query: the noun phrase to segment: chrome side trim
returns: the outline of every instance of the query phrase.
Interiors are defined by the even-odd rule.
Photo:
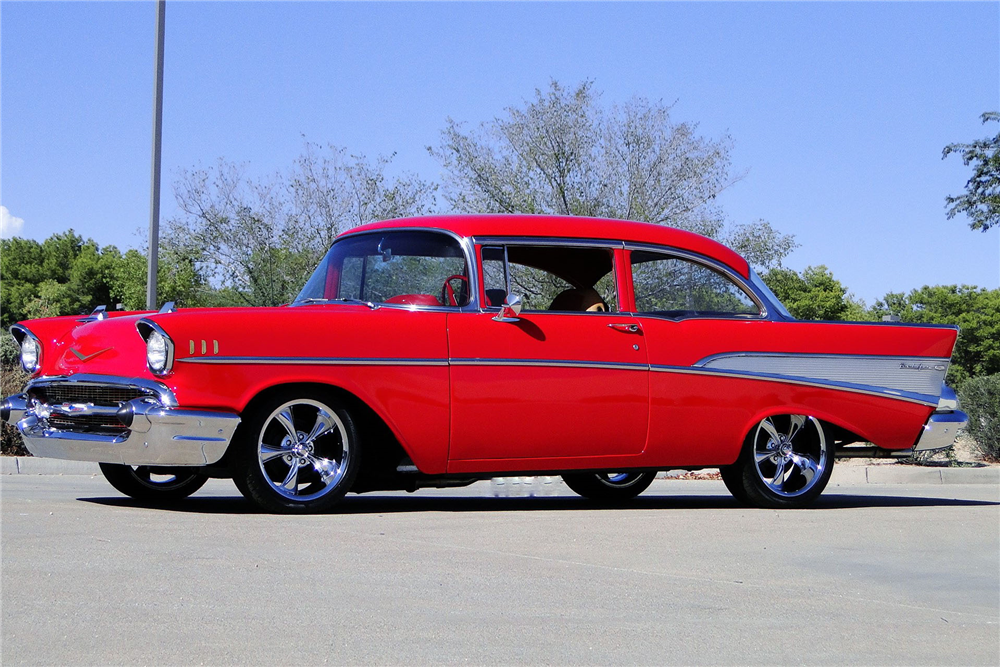
[[[302,365],[364,366],[516,366],[617,369],[622,370],[648,370],[648,365],[644,363],[628,363],[570,360],[530,359],[474,358],[432,359],[410,358],[342,358],[320,357],[311,358],[303,357],[191,357],[177,360],[179,362],[209,364]]]
[[[501,245],[535,245],[569,247],[598,247],[610,249],[622,248],[626,246],[623,241],[612,239],[594,239],[555,237],[495,236],[474,236],[470,238],[475,244],[483,246],[488,245],[492,246]]]
[[[938,396],[930,395],[896,391],[888,388],[868,385],[860,385],[843,382],[781,375],[777,374],[691,367],[682,367],[659,365],[652,365],[649,370],[656,372],[732,377],[743,379],[767,381],[817,387],[870,395],[916,403],[931,406],[937,406]]]
[[[300,365],[320,365],[353,366],[361,365],[376,366],[448,366],[448,360],[444,359],[416,358],[356,358],[334,357],[267,357],[245,356],[214,356],[212,357],[192,357],[177,359],[178,362],[188,363],[211,364]]]
[[[931,397],[936,406],[950,361],[946,358],[875,355],[746,352],[732,352],[707,356],[694,364],[698,367],[758,374],[776,375],[821,382],[842,383],[853,386],[883,388],[888,391]]]
[[[506,366],[539,367],[583,368],[615,370],[647,371],[649,367],[646,363],[606,362],[568,360],[527,359],[475,358],[450,358],[450,365],[459,366]]]

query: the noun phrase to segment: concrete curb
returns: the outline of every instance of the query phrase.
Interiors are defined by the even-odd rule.
[[[987,484],[1000,486],[1000,467],[994,466],[978,468],[945,468],[910,466],[890,464],[870,466],[835,466],[830,486],[843,486],[869,484]],[[0,457],[0,475],[22,474],[35,475],[94,475],[100,473],[98,463],[29,457],[5,457]],[[715,470],[707,469],[703,472],[710,472]]]
[[[101,473],[97,463],[32,457],[13,457],[5,456],[0,458],[0,474],[6,475],[13,474],[54,475],[93,475]]]

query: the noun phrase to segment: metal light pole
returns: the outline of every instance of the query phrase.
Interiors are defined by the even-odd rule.
[[[146,307],[150,310],[155,310],[157,301],[158,239],[160,196],[160,174],[161,150],[163,69],[165,0],[157,0],[155,67],[155,82],[153,124],[152,170],[150,221],[148,243],[148,262]]]

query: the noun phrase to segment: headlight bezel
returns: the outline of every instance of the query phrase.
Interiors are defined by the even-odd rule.
[[[168,375],[172,372],[175,354],[175,346],[171,337],[156,323],[147,319],[140,319],[136,324],[137,331],[146,343],[146,362],[148,370],[154,375],[162,377]],[[156,359],[163,358],[162,364],[155,363],[151,355],[153,346],[159,347],[162,340],[163,352],[157,351]]]
[[[40,372],[42,366],[43,350],[40,339],[26,327],[19,324],[14,324],[9,330],[19,347],[19,360],[24,371],[31,375],[34,375]],[[26,349],[26,340],[28,346],[34,347],[34,363],[31,365],[27,364],[25,356]]]

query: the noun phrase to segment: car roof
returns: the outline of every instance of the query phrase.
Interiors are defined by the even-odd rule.
[[[383,229],[404,228],[420,228],[449,230],[463,237],[525,237],[591,239],[653,244],[674,247],[704,255],[724,264],[745,277],[749,277],[749,266],[746,260],[729,248],[707,237],[691,232],[667,226],[648,223],[576,216],[509,214],[486,214],[482,215],[437,215],[396,219],[365,224],[347,231],[343,235]]]

